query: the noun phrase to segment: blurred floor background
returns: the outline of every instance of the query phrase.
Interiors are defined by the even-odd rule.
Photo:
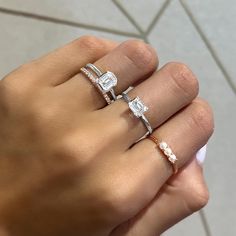
[[[91,34],[121,41],[130,38],[140,38],[152,44],[158,50],[161,66],[169,61],[182,61],[190,66],[200,81],[200,94],[210,102],[214,109],[216,126],[215,133],[208,146],[208,154],[204,168],[211,196],[208,206],[202,211],[193,215],[164,234],[166,236],[179,235],[204,236],[236,236],[236,192],[235,188],[236,170],[235,140],[236,124],[236,68],[235,64],[236,56],[236,0],[125,0],[43,0],[39,1],[25,0],[0,0],[0,74],[1,78],[19,65],[37,57],[78,37],[85,34]]]

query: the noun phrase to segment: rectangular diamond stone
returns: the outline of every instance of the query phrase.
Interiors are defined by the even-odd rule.
[[[132,111],[136,117],[141,117],[148,109],[148,107],[144,105],[144,104],[139,97],[136,97],[135,99],[129,102],[129,107]]]
[[[101,88],[104,91],[102,92],[107,92],[111,90],[113,87],[117,85],[117,79],[115,75],[111,72],[107,71],[109,72],[104,73],[101,77],[98,78],[98,83]]]

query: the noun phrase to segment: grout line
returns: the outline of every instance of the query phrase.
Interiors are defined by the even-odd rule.
[[[190,20],[195,27],[200,36],[208,49],[212,57],[219,68],[224,76],[229,85],[235,94],[236,94],[236,86],[233,81],[231,77],[225,68],[218,56],[211,44],[208,40],[200,26],[196,20],[194,16],[191,11],[187,5],[183,0],[179,0],[180,2],[180,3],[188,16]]]
[[[199,211],[200,218],[201,220],[206,233],[206,236],[211,236],[212,235],[210,229],[209,225],[207,221],[207,219],[205,215],[205,212],[202,210]]]
[[[130,22],[138,31],[140,34],[140,38],[142,38],[145,42],[150,44],[150,43],[147,37],[148,35],[157,23],[161,17],[168,6],[171,0],[166,0],[163,4],[160,10],[159,10],[154,18],[148,27],[146,31],[143,31],[142,27],[138,24],[135,20],[124,7],[118,0],[112,0],[112,1],[119,9]]]
[[[154,18],[148,27],[145,33],[147,35],[151,34],[150,33],[158,22],[161,17],[169,5],[171,1],[172,0],[166,0],[163,4],[160,10],[159,10]]]
[[[26,18],[31,18],[31,19],[43,21],[52,23],[64,25],[79,28],[83,28],[85,29],[98,31],[118,35],[130,37],[142,38],[141,35],[133,33],[110,29],[103,27],[96,26],[80,23],[75,22],[52,17],[35,14],[21,11],[9,9],[4,8],[0,7],[0,13],[6,14],[23,17]]]
[[[140,34],[139,37],[145,41],[146,43],[150,43],[149,42],[147,38],[147,35],[145,33],[142,28],[129,13],[121,3],[117,0],[112,0],[112,1],[117,7],[121,12],[128,20],[137,30]]]
[[[118,0],[112,0],[112,1],[123,14],[130,22],[133,26],[137,29],[141,36],[143,36],[145,33],[141,27],[129,13],[124,7]]]

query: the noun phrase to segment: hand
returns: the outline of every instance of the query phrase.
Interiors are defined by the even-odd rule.
[[[206,102],[196,97],[198,93],[198,82],[188,67],[180,63],[169,63],[156,73],[157,59],[155,51],[148,45],[140,41],[130,40],[119,45],[111,41],[85,36],[43,57],[21,67],[4,78],[0,83],[0,211],[0,224],[6,236],[49,235],[133,235],[148,236],[159,234],[184,217],[206,204],[208,196],[200,168],[195,161],[186,166],[198,150],[207,142],[213,131],[213,120],[211,110]],[[177,155],[179,168],[185,166],[180,173],[168,181],[173,172],[170,165],[157,150],[155,144],[148,139],[144,139],[135,144],[146,132],[144,125],[129,112],[127,104],[121,99],[108,106],[103,98],[83,74],[79,73],[79,69],[90,61],[105,71],[109,70],[116,74],[118,82],[115,92],[119,94],[130,86],[137,85],[128,95],[132,97],[139,96],[149,108],[146,116],[155,130],[153,135],[168,142]],[[186,190],[186,186],[191,186],[190,190]]]

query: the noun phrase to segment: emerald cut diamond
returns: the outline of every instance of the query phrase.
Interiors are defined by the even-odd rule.
[[[98,82],[99,85],[104,93],[109,92],[113,87],[117,85],[117,79],[116,77],[113,73],[108,71],[108,72],[105,73],[99,77],[97,82]]]
[[[129,107],[136,117],[138,117],[138,118],[143,116],[143,115],[148,109],[148,107],[144,105],[144,104],[139,97],[136,97],[135,99],[129,102]]]

